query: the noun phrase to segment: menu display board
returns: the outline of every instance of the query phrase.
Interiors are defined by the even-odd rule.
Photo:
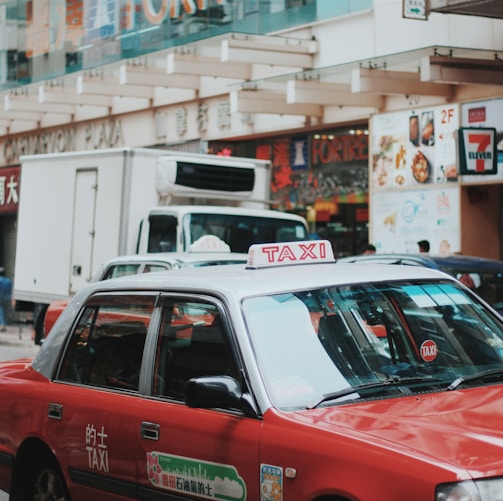
[[[372,229],[372,242],[376,247],[378,252],[411,253],[418,253],[418,247],[417,242],[422,239],[430,240],[431,253],[446,255],[460,250],[460,198],[458,186],[445,186],[432,189],[404,190],[396,192],[391,196],[383,191],[374,193],[371,200],[370,220]]]
[[[418,253],[418,240],[426,239],[430,241],[431,254],[447,254],[460,251],[460,201],[457,160],[457,135],[459,127],[459,105],[448,105],[435,107],[376,115],[371,119],[371,188],[369,222],[371,240],[379,252]]]
[[[459,124],[459,110],[457,105],[449,105],[410,111],[397,112],[373,116],[371,123],[372,145],[372,168],[371,185],[373,190],[384,190],[392,188],[405,188],[454,181],[458,179],[456,135]]]

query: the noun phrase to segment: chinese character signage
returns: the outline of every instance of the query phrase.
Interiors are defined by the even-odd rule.
[[[368,135],[363,133],[354,133],[334,131],[310,136],[298,136],[274,139],[267,148],[270,153],[263,153],[263,145],[259,145],[255,153],[258,158],[269,158],[272,162],[272,190],[275,207],[285,210],[299,210],[313,205],[316,209],[318,221],[330,219],[330,215],[337,214],[337,204],[367,204],[368,186]]]
[[[496,128],[459,128],[460,174],[484,175],[497,173]]]
[[[19,177],[20,167],[13,167],[9,168],[0,168],[0,214],[16,213],[18,209],[19,197]]]

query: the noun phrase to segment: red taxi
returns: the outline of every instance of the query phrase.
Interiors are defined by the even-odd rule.
[[[503,495],[503,323],[501,317],[469,289],[445,273],[425,268],[368,264],[363,275],[351,264],[335,264],[329,242],[321,241],[252,245],[246,265],[230,265],[146,274],[94,283],[78,293],[57,321],[35,359],[0,363],[0,489],[8,491],[12,500],[129,500],[133,499],[305,501],[501,501]]]

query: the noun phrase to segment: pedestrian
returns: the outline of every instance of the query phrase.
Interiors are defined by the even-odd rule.
[[[5,276],[5,271],[3,267],[0,267],[0,331],[6,331],[6,326],[8,322],[8,317],[10,312],[10,308],[12,293],[12,282],[9,278]]]
[[[428,240],[421,240],[417,242],[419,249],[419,253],[429,253],[430,249],[430,244]]]
[[[362,253],[362,254],[366,255],[371,254],[375,254],[376,252],[376,247],[372,244],[368,244],[364,249]]]

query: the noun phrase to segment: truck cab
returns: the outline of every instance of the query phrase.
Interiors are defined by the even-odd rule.
[[[278,242],[308,240],[308,232],[305,220],[300,216],[259,209],[248,209],[236,207],[204,206],[170,206],[151,209],[147,218],[142,219],[139,235],[137,251],[141,253],[174,252],[190,252],[194,243],[204,236],[211,235],[226,243],[230,248],[230,252],[247,252],[251,244],[258,243]]]

